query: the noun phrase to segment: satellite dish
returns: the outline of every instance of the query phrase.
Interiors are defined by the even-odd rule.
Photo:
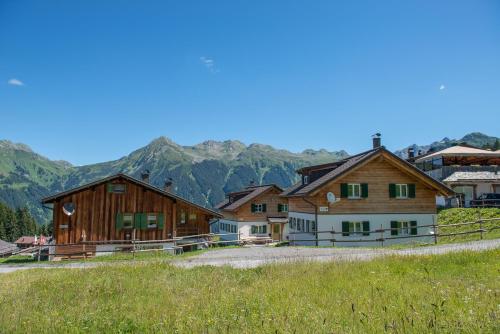
[[[327,200],[329,203],[333,203],[337,201],[336,197],[332,192],[328,192],[327,195]]]
[[[64,204],[63,203],[63,208],[62,208],[64,213],[68,216],[70,216],[74,214],[75,212],[75,204],[71,202],[69,202]]]

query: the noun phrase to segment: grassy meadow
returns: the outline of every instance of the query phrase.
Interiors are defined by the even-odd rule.
[[[91,269],[52,269],[21,271],[0,275],[0,333],[71,333],[86,332],[99,333],[110,332],[133,333],[163,332],[174,333],[322,333],[367,332],[416,333],[428,332],[441,333],[498,333],[500,329],[500,249],[478,253],[468,252],[426,257],[392,257],[361,263],[307,263],[272,265],[244,270],[225,267],[200,267],[193,269],[180,269],[162,261],[100,267]]]

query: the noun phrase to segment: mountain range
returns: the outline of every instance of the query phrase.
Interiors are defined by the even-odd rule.
[[[295,170],[303,166],[330,162],[348,157],[347,151],[307,150],[300,153],[294,153],[267,145],[259,144],[246,145],[239,141],[234,140],[222,141],[208,141],[192,146],[182,146],[165,137],[161,137],[154,140],[149,144],[117,160],[82,166],[74,166],[64,161],[52,161],[34,152],[26,145],[0,139],[0,201],[13,208],[26,205],[39,224],[49,220],[49,211],[41,206],[40,199],[48,195],[65,190],[120,172],[139,178],[141,173],[147,169],[151,172],[150,182],[160,188],[168,177],[174,179],[174,188],[177,194],[204,206],[211,207],[223,199],[226,192],[238,190],[254,181],[260,184],[275,183],[282,187],[288,187],[298,180]],[[471,133],[458,140],[445,139],[426,145],[411,145],[417,150],[441,149],[459,143],[465,143],[476,146],[493,145],[498,138],[485,135],[481,133]],[[402,157],[406,156],[407,148],[394,152]]]

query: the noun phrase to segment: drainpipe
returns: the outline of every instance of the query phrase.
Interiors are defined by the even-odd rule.
[[[313,206],[315,211],[315,222],[316,226],[315,231],[315,245],[318,246],[319,246],[318,239],[318,208],[316,204],[310,201],[303,197],[301,197],[302,200],[309,204]]]

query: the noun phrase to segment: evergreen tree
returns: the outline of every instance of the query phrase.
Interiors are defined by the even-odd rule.
[[[500,149],[500,142],[498,138],[497,138],[492,148],[495,151]]]
[[[30,216],[29,210],[25,207],[21,208],[16,209],[16,219],[19,231],[20,231],[22,237],[23,236],[31,236],[37,233],[37,226],[35,221],[31,215]]]
[[[2,221],[3,228],[5,237],[5,241],[12,242],[21,236],[21,232],[16,221],[16,217],[14,211],[4,204],[0,203],[0,221]]]

